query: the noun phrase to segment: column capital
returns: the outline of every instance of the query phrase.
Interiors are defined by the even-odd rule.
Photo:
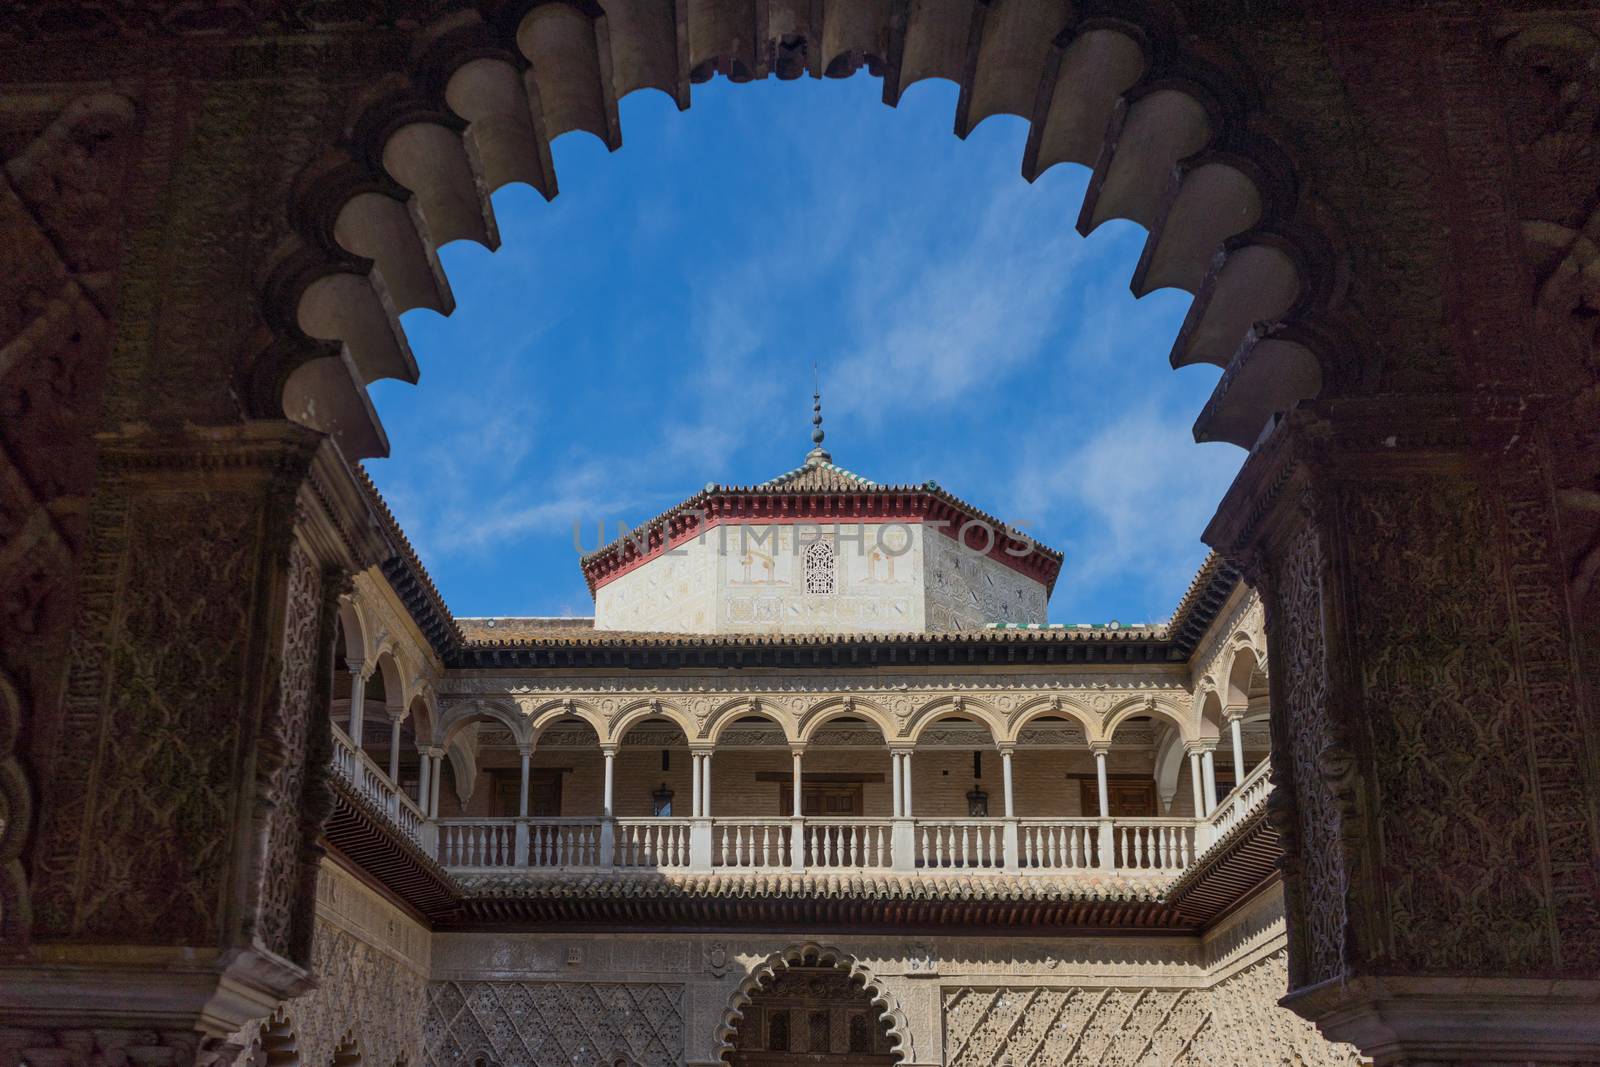
[[[887,746],[892,755],[909,755],[917,750],[914,743],[906,742],[904,743],[892,743]]]
[[[1184,749],[1186,754],[1201,755],[1210,752],[1214,752],[1219,746],[1219,740],[1202,738],[1184,742]]]
[[[520,756],[524,758],[530,757],[536,748],[536,744],[532,741],[524,743],[519,743],[517,747]]]
[[[359,677],[363,680],[367,677],[366,664],[364,660],[358,659],[347,658],[345,662],[348,672]]]
[[[792,741],[788,743],[788,748],[791,754],[796,756],[803,755],[807,749],[807,743],[803,741]]]
[[[1108,740],[1098,740],[1089,742],[1089,748],[1094,755],[1098,756],[1108,754],[1111,748],[1112,742]]]
[[[620,748],[620,742],[609,742],[607,743],[601,743],[599,747],[603,755],[615,757]]]
[[[716,750],[715,743],[710,741],[695,740],[691,740],[688,744],[691,756],[709,756]]]
[[[1243,721],[1249,710],[1246,705],[1226,707],[1223,712],[1223,718],[1224,724],[1230,725],[1235,722],[1239,722],[1242,726]]]
[[[1013,755],[1017,749],[1017,745],[1013,743],[1005,743],[994,746],[1001,757],[1008,757]]]
[[[429,745],[422,748],[422,752],[431,758],[436,759],[442,758],[445,752],[443,747]]]

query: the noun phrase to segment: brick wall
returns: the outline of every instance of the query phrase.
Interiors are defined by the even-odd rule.
[[[1093,781],[1096,766],[1089,750],[1020,750],[1013,757],[1014,795],[1018,817],[1077,817],[1083,815],[1080,781]],[[790,774],[791,758],[786,748],[721,750],[712,759],[712,803],[714,816],[779,816],[787,784],[757,777]],[[691,812],[691,760],[686,748],[669,749],[669,769],[662,771],[661,749],[624,747],[616,758],[615,813],[620,817],[650,816],[653,792],[664,782],[674,793],[674,814],[684,816]],[[971,750],[919,750],[913,757],[913,813],[926,817],[958,818],[967,816],[967,794],[974,782]],[[805,754],[804,773],[860,775],[865,816],[887,818],[891,813],[891,768],[887,749],[816,749]],[[534,751],[531,767],[562,770],[561,809],[564,816],[596,815],[600,812],[603,792],[603,758],[598,749],[565,748]],[[493,799],[488,773],[496,768],[515,772],[519,760],[514,750],[490,750],[480,757],[480,783],[464,810],[456,801],[452,769],[447,762],[440,813],[446,817],[491,815]],[[1113,750],[1108,756],[1108,774],[1152,777],[1155,757],[1148,750]],[[1003,815],[1003,789],[1000,756],[991,750],[983,752],[981,786],[989,793],[990,814]],[[1183,760],[1170,815],[1186,817],[1194,814],[1187,758]],[[1231,754],[1226,748],[1218,751],[1218,770],[1231,769]],[[1252,766],[1267,754],[1246,750],[1247,766]]]

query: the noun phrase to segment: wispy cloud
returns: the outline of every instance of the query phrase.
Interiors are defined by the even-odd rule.
[[[1070,529],[1062,583],[1086,587],[1078,592],[1088,594],[1108,584],[1119,587],[1127,611],[1143,613],[1144,619],[1123,621],[1153,621],[1169,612],[1205,550],[1198,537],[1241,462],[1243,453],[1222,445],[1195,446],[1185,421],[1170,411],[1146,404],[1122,413],[1085,438],[1073,443],[1067,433],[1041,435],[1031,452],[1031,460],[1011,494],[1022,510],[1047,517],[1053,527]]]

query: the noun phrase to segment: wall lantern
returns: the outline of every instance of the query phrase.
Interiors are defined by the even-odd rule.
[[[675,792],[663,782],[659,788],[652,792],[652,816],[657,817],[670,817],[672,813],[672,800]]]
[[[988,816],[988,793],[975,784],[973,789],[966,794],[968,805],[968,817],[979,818]]]

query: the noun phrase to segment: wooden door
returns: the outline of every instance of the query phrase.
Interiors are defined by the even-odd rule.
[[[529,786],[529,815],[533,817],[559,817],[561,813],[561,776],[559,771],[534,769],[530,771]],[[497,817],[516,817],[519,813],[520,787],[520,771],[497,771],[493,772],[493,815]]]
[[[1154,781],[1148,779],[1132,780],[1120,780],[1113,778],[1108,780],[1108,796],[1111,817],[1153,817],[1158,814]],[[1095,779],[1081,781],[1081,809],[1087,817],[1099,817],[1098,785]]]
[[[832,818],[847,818],[860,816],[862,812],[862,787],[858,784],[830,784],[808,785],[802,777],[802,814],[807,817]],[[783,816],[792,816],[792,783],[782,787],[780,802]]]

